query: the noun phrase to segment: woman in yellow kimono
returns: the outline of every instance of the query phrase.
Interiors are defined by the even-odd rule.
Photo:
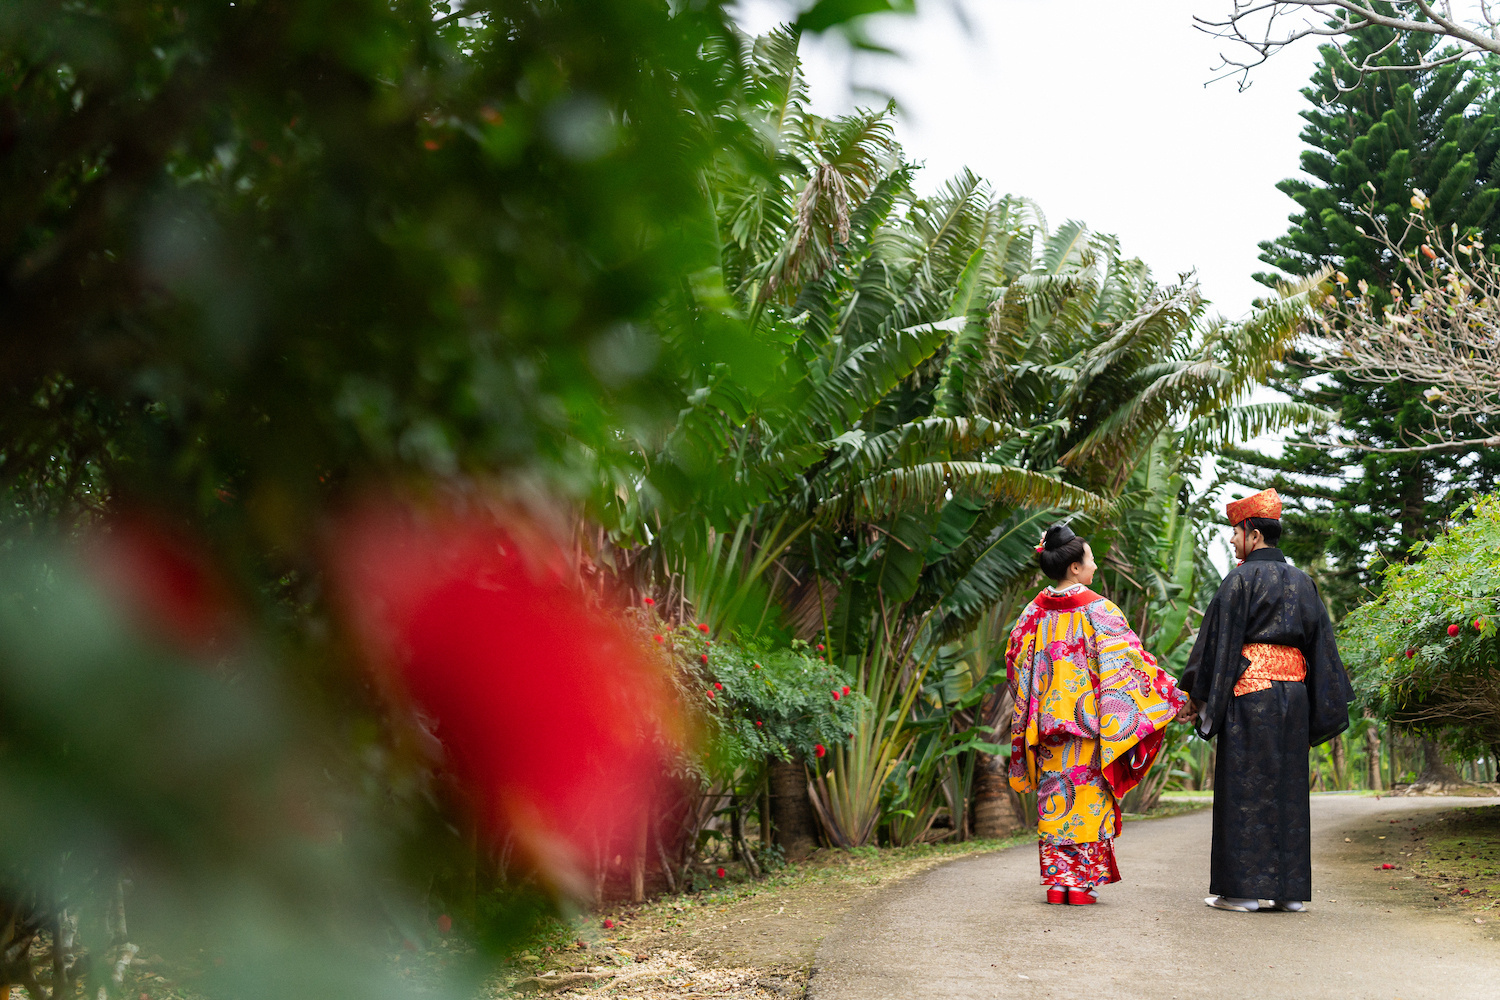
[[[1014,701],[1009,783],[1019,792],[1036,792],[1042,880],[1050,903],[1091,904],[1097,900],[1096,886],[1120,880],[1112,843],[1122,826],[1119,799],[1142,778],[1159,751],[1165,729],[1186,699],[1143,646],[1116,605],[1088,589],[1097,568],[1088,544],[1065,524],[1051,526],[1037,549],[1043,572],[1057,583],[1044,589],[1020,615],[1007,648],[1007,678]]]

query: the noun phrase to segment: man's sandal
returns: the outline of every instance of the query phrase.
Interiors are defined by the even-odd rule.
[[[1258,900],[1252,899],[1242,899],[1215,895],[1204,898],[1205,905],[1215,908],[1238,912],[1256,912],[1260,909]]]

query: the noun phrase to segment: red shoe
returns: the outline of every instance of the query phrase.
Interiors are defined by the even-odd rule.
[[[1071,905],[1089,905],[1097,902],[1097,898],[1086,890],[1073,888],[1069,887],[1067,891],[1067,902]]]
[[[1063,886],[1049,886],[1047,889],[1046,899],[1049,904],[1065,904],[1068,900],[1068,892]]]

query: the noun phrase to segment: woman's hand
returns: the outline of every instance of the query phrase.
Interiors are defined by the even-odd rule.
[[[1196,723],[1201,705],[1190,697],[1188,700],[1178,712],[1174,721],[1192,724]]]

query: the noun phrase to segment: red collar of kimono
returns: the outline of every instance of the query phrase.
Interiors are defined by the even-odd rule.
[[[1064,596],[1058,596],[1044,589],[1035,599],[1035,604],[1040,608],[1047,610],[1074,610],[1085,606],[1095,601],[1102,599],[1100,595],[1086,588]]]

